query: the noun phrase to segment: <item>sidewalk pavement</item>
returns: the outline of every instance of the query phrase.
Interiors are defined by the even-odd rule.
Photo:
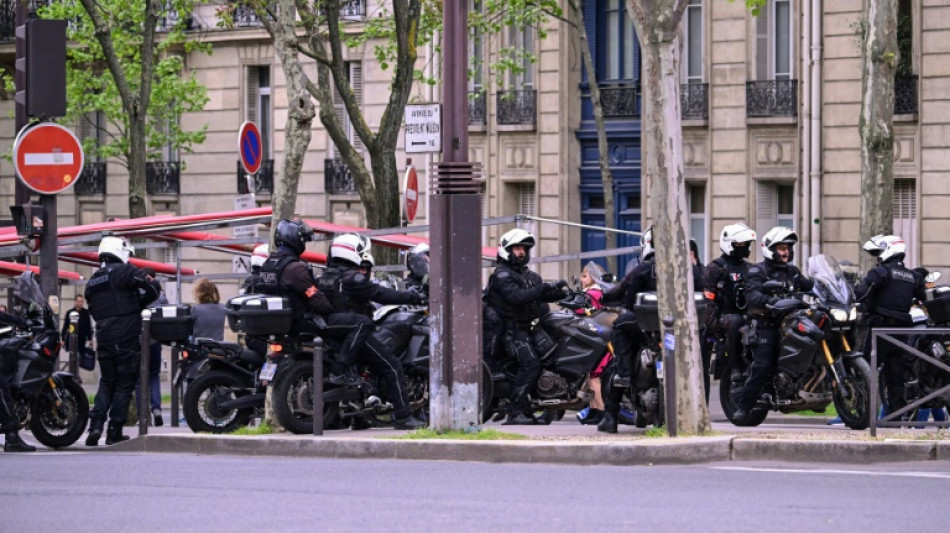
[[[771,413],[761,426],[749,428],[735,427],[724,418],[714,386],[710,410],[713,435],[700,437],[647,437],[647,430],[621,425],[616,436],[598,432],[595,426],[581,426],[570,411],[561,420],[547,426],[505,426],[495,422],[486,423],[482,428],[523,435],[524,440],[420,440],[398,439],[408,433],[387,428],[377,428],[360,431],[346,430],[326,430],[323,436],[279,434],[245,436],[194,434],[181,419],[179,427],[172,427],[171,409],[164,407],[164,427],[148,427],[148,435],[138,436],[138,426],[124,428],[131,440],[109,447],[86,448],[80,439],[71,449],[129,452],[284,456],[293,457],[355,458],[538,463],[588,465],[630,465],[685,464],[727,461],[768,461],[853,463],[950,460],[950,439],[946,431],[878,428],[879,439],[871,439],[868,431],[854,431],[840,425],[828,427],[826,417]]]
[[[361,431],[327,430],[323,436],[276,434],[247,436],[195,434],[183,423],[178,427],[149,427],[148,434],[110,447],[99,446],[98,450],[129,452],[285,456],[292,457],[355,458],[537,463],[587,465],[634,465],[685,464],[728,461],[767,461],[853,463],[950,460],[950,440],[938,440],[944,436],[929,430],[880,429],[880,439],[871,440],[867,431],[852,431],[840,426],[827,426],[823,417],[771,415],[764,425],[754,428],[737,428],[726,422],[713,422],[714,435],[701,437],[648,437],[645,430],[622,425],[617,435],[599,434],[594,426],[582,426],[570,415],[548,426],[503,426],[497,423],[488,423],[482,427],[526,436],[525,440],[421,440],[397,439],[407,433],[383,427]],[[125,432],[136,436],[137,428],[131,427]]]

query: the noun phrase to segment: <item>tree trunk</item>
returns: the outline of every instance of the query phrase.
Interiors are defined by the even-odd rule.
[[[376,225],[370,225],[374,228],[389,228],[401,226],[400,208],[401,202],[399,191],[399,174],[396,161],[395,152],[387,147],[379,146],[376,154],[371,153],[371,164],[375,181],[377,207],[376,220]],[[389,265],[398,263],[398,251],[394,248],[374,247],[373,252],[377,265]]]
[[[643,116],[644,178],[648,186],[650,211],[654,221],[654,242],[658,275],[657,284],[660,317],[671,316],[674,321],[676,367],[674,377],[676,401],[677,434],[697,434],[710,430],[708,411],[704,399],[697,314],[693,298],[694,287],[691,262],[688,251],[688,216],[683,168],[682,133],[680,118],[679,77],[680,45],[679,26],[687,0],[660,2],[627,0],[628,11],[633,20],[643,50]]]
[[[871,237],[878,234],[889,234],[893,232],[893,220],[892,205],[894,186],[893,177],[893,153],[894,133],[893,129],[894,81],[899,58],[899,50],[897,40],[897,14],[898,8],[896,0],[869,0],[862,50],[863,66],[861,112],[859,120],[862,170],[861,184],[860,243],[864,243]],[[875,264],[875,260],[867,254],[859,252],[861,269],[865,273]]]
[[[587,35],[584,17],[584,0],[580,0],[579,4],[575,8],[579,18],[578,31],[580,39],[580,47],[590,90],[590,97],[593,107],[593,112],[598,136],[599,162],[602,178],[604,205],[604,228],[614,228],[615,224],[614,190],[612,173],[609,161],[609,153],[603,111],[598,83]],[[605,248],[610,251],[616,248],[616,233],[609,231],[605,231]],[[622,277],[623,273],[618,268],[618,256],[609,256],[607,266],[608,272],[613,272]]]
[[[128,155],[129,167],[129,199],[128,204],[130,218],[138,218],[147,216],[146,165],[146,128],[144,110],[141,110],[139,105],[127,106],[133,110],[129,114],[129,151]]]

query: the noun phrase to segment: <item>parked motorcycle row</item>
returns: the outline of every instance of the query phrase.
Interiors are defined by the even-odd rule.
[[[266,357],[237,343],[190,338],[194,319],[185,305],[156,308],[152,320],[153,340],[180,348],[182,357],[174,378],[175,391],[183,394],[183,413],[189,427],[196,432],[229,433],[263,415],[266,388],[273,387],[273,409],[278,422],[294,434],[313,432],[313,350],[321,328],[295,336],[289,334],[292,317],[287,300],[276,296],[252,294],[232,298],[226,306],[230,329],[250,339],[263,339],[269,347]],[[855,339],[864,338],[858,330],[859,312],[850,287],[835,259],[821,255],[807,259],[804,272],[816,282],[811,294],[786,294],[780,283],[765,286],[779,299],[766,309],[781,326],[779,360],[748,423],[757,426],[772,412],[824,411],[832,403],[848,428],[865,429],[870,423],[871,370],[867,357],[854,349]],[[52,448],[67,447],[80,438],[88,423],[89,404],[85,392],[72,375],[56,370],[60,343],[57,320],[33,276],[25,275],[17,279],[16,293],[29,326],[27,330],[0,324],[0,351],[17,354],[14,396],[21,427],[29,426],[38,441]],[[548,422],[561,418],[566,410],[581,410],[589,401],[588,375],[613,351],[611,325],[622,310],[609,303],[598,309],[578,286],[557,303],[558,308],[539,319],[534,336],[543,368],[530,394],[530,405],[537,418]],[[375,312],[375,334],[391,348],[405,367],[412,410],[418,417],[427,418],[429,390],[429,314],[425,306],[384,306]],[[655,293],[641,293],[634,308],[643,335],[631,385],[623,397],[637,427],[664,424],[662,334]],[[356,380],[340,384],[323,381],[324,429],[363,429],[391,424],[393,407],[386,399],[381,380],[367,367],[359,367]],[[742,354],[726,354],[724,338],[709,338],[713,345],[713,374],[720,379],[720,402],[726,416],[733,421],[738,390],[746,382],[756,331],[747,325],[743,330]],[[950,365],[950,335],[926,335],[927,326],[950,326],[950,285],[928,289],[928,298],[912,313],[921,334],[911,337],[911,344],[944,365]],[[483,421],[502,419],[518,363],[503,353],[485,354],[481,384]],[[950,406],[950,394],[932,394],[950,383],[950,374],[922,359],[905,355],[909,361],[905,392],[908,402],[931,396],[924,406],[937,408]],[[614,365],[607,365],[601,380],[607,395]],[[699,317],[707,311],[701,293],[695,295]],[[613,276],[600,274],[597,283],[609,289]],[[337,347],[327,340],[324,347],[328,358]]]

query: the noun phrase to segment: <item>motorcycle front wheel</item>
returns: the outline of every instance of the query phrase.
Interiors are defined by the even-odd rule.
[[[223,403],[237,398],[236,390],[244,390],[248,387],[236,376],[228,372],[218,371],[211,371],[201,375],[190,383],[186,390],[183,405],[184,416],[189,427],[193,432],[224,433],[229,433],[248,424],[251,417],[251,409],[224,409],[219,406]]]
[[[871,371],[868,362],[858,356],[844,360],[846,376],[842,376],[842,382],[835,388],[833,397],[835,407],[844,424],[851,429],[860,430],[866,429],[870,422],[870,391]],[[843,391],[847,391],[847,398],[843,396]]]
[[[291,433],[300,434],[308,434],[313,432],[313,368],[312,363],[305,361],[294,361],[285,369],[279,369],[277,376],[273,384],[273,408],[278,422]],[[337,419],[339,413],[338,405],[324,402],[323,412],[324,424],[324,429],[329,429]],[[333,386],[324,381],[324,392]]]
[[[61,402],[59,406],[56,405],[56,395],[47,382],[31,406],[30,428],[35,438],[44,445],[51,448],[60,448],[69,446],[77,441],[81,437],[87,426],[89,409],[88,399],[83,388],[71,378],[65,378],[57,389]]]

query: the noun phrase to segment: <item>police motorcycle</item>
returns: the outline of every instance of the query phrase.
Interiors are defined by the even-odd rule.
[[[852,429],[866,429],[870,421],[870,394],[871,372],[869,365],[860,352],[852,350],[848,338],[857,318],[857,310],[850,287],[835,259],[826,255],[818,255],[808,259],[805,272],[816,283],[811,295],[791,295],[780,281],[765,282],[764,289],[780,299],[766,306],[766,311],[778,321],[780,334],[777,366],[765,384],[762,398],[750,414],[748,425],[759,425],[771,410],[787,413],[809,410],[821,413],[833,402],[845,425]],[[745,382],[753,359],[754,329],[747,325],[742,328],[744,372],[737,371],[720,383],[720,401],[725,415],[732,422],[737,408],[735,399]]]
[[[23,318],[30,324],[27,330],[19,330],[10,325],[0,324],[0,357],[15,357],[17,361],[15,373],[11,381],[12,394],[15,403],[14,414],[19,418],[20,428],[29,427],[34,437],[43,445],[53,448],[67,447],[76,442],[84,432],[88,423],[89,403],[86,393],[71,374],[56,370],[61,345],[57,317],[46,300],[33,274],[28,272],[17,278],[14,294],[23,304]]]
[[[556,303],[561,309],[547,313],[538,319],[533,328],[533,339],[541,364],[541,373],[529,393],[530,409],[541,422],[548,423],[563,416],[564,410],[581,410],[589,402],[587,382],[590,373],[612,349],[610,342],[612,337],[611,326],[621,310],[614,308],[593,309],[589,295],[580,291],[573,291]],[[500,420],[505,416],[512,385],[518,373],[518,365],[515,359],[506,355],[490,354],[489,360],[483,360],[482,385],[482,421]]]
[[[643,292],[638,294],[634,307],[638,325],[642,333],[639,353],[633,359],[631,386],[624,393],[624,401],[629,403],[635,414],[634,425],[639,428],[644,428],[649,425],[660,428],[665,422],[665,409],[664,370],[662,358],[663,350],[662,326],[658,310],[658,297],[656,292]],[[700,291],[693,295],[699,322],[703,324],[707,306],[705,298]],[[603,394],[608,395],[616,369],[614,364],[607,368],[602,380]]]
[[[187,424],[193,432],[228,433],[247,425],[253,417],[259,417],[263,415],[264,393],[257,381],[256,377],[264,361],[263,356],[236,343],[217,341],[210,338],[192,338],[195,317],[190,314],[190,305],[166,305],[151,308],[150,333],[151,339],[164,345],[181,348],[181,356],[174,380],[176,394],[183,392],[182,411]]]
[[[313,358],[316,340],[325,324],[319,316],[310,317],[316,330],[290,336],[292,317],[289,303],[286,298],[275,296],[252,295],[233,298],[228,304],[226,312],[232,329],[253,337],[266,338],[270,351],[258,377],[261,386],[273,385],[273,408],[278,422],[292,433],[311,433],[313,424]],[[429,360],[428,313],[424,306],[386,306],[377,310],[374,317],[377,327],[372,334],[389,345],[403,364],[407,379],[410,410],[424,415],[428,407]],[[351,426],[360,429],[391,423],[393,406],[382,398],[383,381],[366,366],[358,364],[356,381],[340,385],[328,382],[328,369],[324,366],[323,400],[324,404],[323,417],[325,430]],[[327,339],[323,342],[324,362],[337,348],[337,342]]]
[[[919,336],[911,340],[911,344],[943,366],[938,366],[921,358],[905,355],[907,362],[907,372],[904,379],[905,384],[904,393],[906,402],[911,403],[932,395],[932,397],[920,407],[935,409],[950,407],[950,392],[937,392],[950,384],[950,335],[926,335],[925,329],[930,326],[938,328],[950,327],[950,286],[942,285],[927,289],[925,300],[911,310],[911,315],[914,320],[914,328],[923,330]],[[935,272],[928,276],[927,283],[934,283],[940,274]],[[912,421],[917,416],[910,416]]]

